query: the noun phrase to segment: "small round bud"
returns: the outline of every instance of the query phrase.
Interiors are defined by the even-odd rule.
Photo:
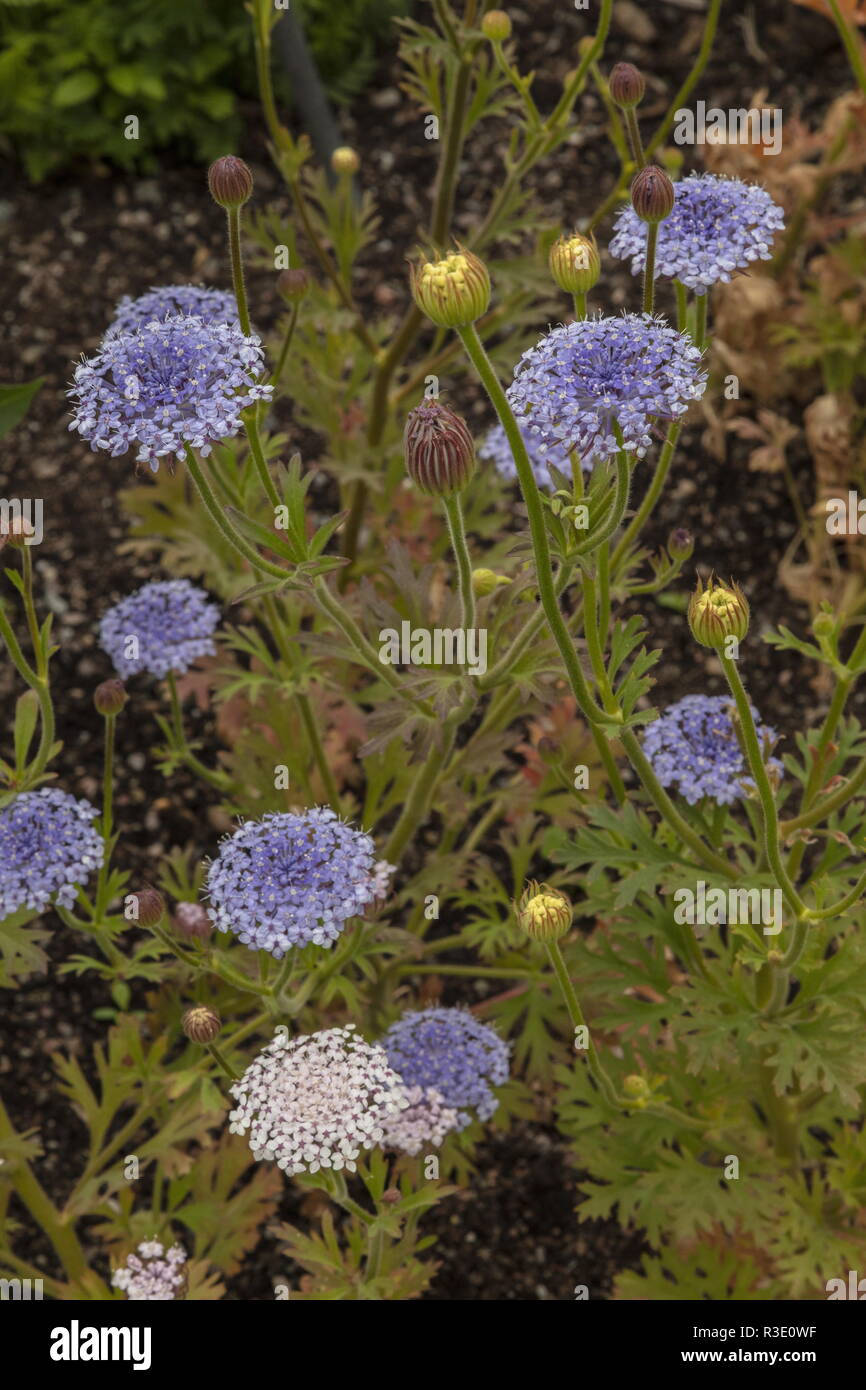
[[[447,497],[465,487],[473,475],[475,464],[474,442],[465,421],[458,415],[436,400],[424,402],[409,413],[404,430],[404,455],[407,471],[417,487],[428,495]]]
[[[651,1098],[651,1089],[645,1078],[639,1074],[632,1074],[623,1079],[623,1092],[630,1099],[640,1103],[644,1103]]]
[[[650,224],[659,223],[669,216],[674,207],[675,199],[674,185],[664,170],[654,165],[647,165],[636,174],[631,185],[631,200],[634,210],[641,219]]]
[[[136,909],[131,918],[140,925],[147,927],[154,926],[160,922],[165,912],[165,902],[161,894],[153,888],[145,888],[130,896],[135,900]]]
[[[476,597],[484,597],[494,592],[500,586],[512,583],[507,576],[496,574],[493,570],[481,568],[473,571],[471,578],[472,588]]]
[[[633,64],[626,62],[618,62],[612,70],[608,82],[610,95],[615,104],[622,109],[633,108],[641,102],[645,93],[645,81],[643,75]]]
[[[817,614],[812,623],[812,632],[818,638],[829,638],[836,632],[836,621],[832,614],[826,611],[822,611]]]
[[[676,528],[669,535],[667,545],[668,552],[672,559],[684,562],[688,560],[693,553],[695,543],[693,535],[686,528]]]
[[[188,939],[206,939],[212,934],[213,925],[203,904],[196,901],[184,901],[177,903],[173,918],[174,925],[179,935]]]
[[[205,1044],[212,1043],[220,1033],[221,1021],[217,1013],[212,1009],[204,1005],[196,1005],[187,1010],[184,1014],[182,1020],[182,1029],[185,1035],[189,1040],[199,1044]]]
[[[466,326],[481,317],[488,308],[491,292],[490,280],[486,267],[480,259],[470,252],[458,250],[432,262],[424,260],[411,266],[411,288],[416,304],[431,321],[441,327],[452,328]]]
[[[563,936],[570,930],[573,919],[573,907],[564,894],[546,884],[530,881],[521,897],[517,910],[518,921],[522,929],[533,939],[543,941],[553,941]]]
[[[600,257],[594,238],[575,234],[571,236],[562,235],[552,245],[549,255],[549,267],[552,278],[561,289],[572,294],[585,294],[595,286],[600,276]]]
[[[121,712],[128,700],[128,696],[122,681],[117,678],[111,678],[101,683],[94,692],[94,704],[98,713],[106,717],[116,715]]]
[[[485,37],[494,42],[503,42],[510,37],[512,30],[512,22],[508,14],[501,10],[491,10],[484,17],[481,24],[481,30]]]
[[[720,650],[729,638],[744,639],[749,629],[750,615],[749,605],[741,589],[732,580],[728,586],[719,585],[711,575],[705,589],[699,577],[697,587],[690,600],[688,612],[688,620],[693,635],[702,645]]]
[[[240,207],[250,198],[253,190],[253,180],[251,171],[244,161],[232,155],[227,155],[218,159],[210,166],[207,177],[210,193],[218,205],[228,210]]]
[[[382,1193],[381,1201],[389,1205],[396,1205],[402,1201],[402,1194],[398,1188],[390,1187]]]
[[[346,175],[351,176],[357,173],[360,167],[360,158],[356,151],[348,146],[342,146],[337,148],[332,152],[330,160],[332,171],[339,175]]]
[[[6,543],[17,549],[23,549],[29,538],[35,536],[35,528],[27,518],[21,515],[13,515],[4,519],[5,523],[0,530],[0,550]]]
[[[284,299],[293,304],[299,303],[308,293],[311,282],[308,272],[302,268],[289,268],[281,272],[277,279],[277,290]]]

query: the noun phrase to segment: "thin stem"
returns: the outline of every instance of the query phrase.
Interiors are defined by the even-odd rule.
[[[664,487],[682,427],[680,421],[671,425],[664,445],[659,456],[650,486],[632,520],[627,527],[613,552],[611,559],[611,569],[616,578],[620,565],[632,543],[640,533],[656,505]]]
[[[647,238],[643,279],[643,313],[653,314],[654,304],[655,270],[655,261],[658,232],[658,223],[653,222],[647,226]]]
[[[558,942],[554,940],[545,943],[555,973],[566,1004],[571,1022],[574,1029],[582,1028],[586,1031],[587,1043],[586,1049],[580,1049],[585,1055],[589,1069],[606,1099],[613,1107],[620,1108],[620,1101],[615,1087],[601,1062],[591,1036],[591,1032],[586,1022],[570,977]]]
[[[475,627],[475,597],[472,582],[472,567],[466,539],[462,507],[459,494],[456,493],[442,499],[452,546],[457,566],[459,590],[462,614],[462,624],[466,633]]]
[[[201,778],[220,791],[226,791],[231,784],[231,780],[224,772],[210,769],[198,759],[189,746],[184,726],[182,710],[174,672],[169,670],[166,680],[169,692],[172,726],[179,746],[178,750],[185,763]]]
[[[241,210],[238,206],[227,210],[227,222],[233,286],[237,304],[239,321],[242,333],[248,338],[252,332],[244,280],[240,233]]]
[[[866,97],[866,68],[858,35],[848,23],[840,8],[837,0],[828,0],[832,15],[846,51],[852,71],[862,94]]]
[[[626,111],[626,129],[632,156],[638,169],[643,168],[647,162],[644,152],[637,119],[635,107],[629,107]]]
[[[751,774],[758,791],[762,812],[765,851],[772,871],[790,907],[798,918],[810,915],[787,873],[780,854],[778,817],[775,799],[767,774],[749,700],[742,683],[736,663],[720,649],[718,656],[736,704],[739,722],[742,732]]]
[[[286,579],[290,577],[288,571],[263,559],[249,542],[237,532],[219,504],[191,448],[187,444],[186,449],[187,464],[190,474],[209,515],[229,544],[258,571],[264,575]]]

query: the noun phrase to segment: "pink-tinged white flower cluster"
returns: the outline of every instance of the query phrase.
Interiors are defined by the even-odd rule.
[[[186,1280],[186,1253],[179,1243],[166,1249],[160,1241],[154,1239],[139,1244],[137,1251],[129,1255],[124,1266],[113,1272],[112,1284],[126,1293],[128,1299],[132,1301],[172,1301],[184,1295]]]
[[[249,1144],[255,1159],[273,1161],[289,1175],[322,1169],[355,1171],[358,1154],[382,1142],[386,1124],[409,1104],[406,1088],[389,1064],[383,1048],[362,1040],[350,1025],[292,1038],[280,1031],[229,1090],[239,1104],[229,1115],[230,1133],[249,1134]]]
[[[449,1133],[462,1127],[458,1111],[446,1105],[441,1093],[434,1088],[411,1086],[407,1092],[409,1104],[407,1108],[389,1119],[385,1124],[382,1145],[384,1149],[415,1156],[426,1148],[438,1148]]]

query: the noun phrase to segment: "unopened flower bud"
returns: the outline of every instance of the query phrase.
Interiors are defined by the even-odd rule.
[[[501,10],[491,10],[484,17],[481,24],[481,30],[485,37],[494,42],[503,42],[510,37],[512,30],[512,23],[508,14]]]
[[[645,1078],[639,1074],[633,1074],[624,1078],[623,1085],[623,1091],[626,1096],[640,1105],[646,1103],[651,1097],[651,1089]]]
[[[572,294],[585,294],[595,286],[600,276],[600,257],[594,238],[575,234],[571,236],[562,235],[552,245],[549,255],[549,267],[552,278],[561,289]]]
[[[447,497],[464,488],[471,478],[475,467],[475,455],[473,439],[465,422],[461,417],[436,400],[425,401],[408,414],[404,432],[404,454],[407,471],[417,487],[428,495]]]
[[[339,175],[353,175],[357,173],[360,167],[360,158],[356,151],[348,146],[342,146],[337,148],[332,152],[330,161],[333,172]]]
[[[212,1043],[220,1033],[221,1021],[217,1013],[209,1007],[204,1005],[196,1005],[187,1010],[184,1014],[182,1020],[182,1029],[186,1037],[191,1041],[201,1044]]]
[[[153,888],[145,888],[131,895],[132,903],[128,904],[133,910],[127,914],[141,926],[150,927],[159,923],[165,913],[165,902],[161,894]]]
[[[431,321],[441,327],[452,328],[465,326],[475,321],[485,313],[489,305],[491,290],[489,275],[483,262],[470,251],[457,250],[431,262],[426,260],[411,266],[411,288],[416,304]]]
[[[826,611],[822,611],[817,614],[812,623],[812,631],[815,636],[820,639],[826,639],[831,637],[836,631],[836,621],[832,614]]]
[[[668,552],[672,559],[685,562],[693,554],[695,542],[693,536],[686,528],[676,528],[669,535],[667,545]]]
[[[744,639],[749,629],[750,613],[749,605],[741,589],[732,580],[728,586],[718,585],[712,575],[705,588],[699,577],[697,587],[690,600],[688,612],[688,620],[693,635],[702,645],[720,650],[732,636],[738,641]]]
[[[530,881],[521,897],[517,910],[518,921],[522,929],[533,939],[543,941],[553,941],[563,936],[570,930],[573,919],[573,907],[564,894],[546,884]]]
[[[0,529],[0,549],[6,544],[18,549],[23,549],[29,538],[36,536],[35,528],[26,516],[14,514],[4,519],[5,523]]]
[[[659,223],[669,216],[673,209],[675,202],[674,185],[665,171],[654,165],[647,165],[636,174],[631,185],[631,201],[635,212],[642,220],[650,224]]]
[[[622,109],[633,108],[641,102],[645,93],[645,81],[643,75],[633,64],[626,62],[618,62],[611,71],[608,83],[610,95],[615,104]]]
[[[213,929],[213,925],[207,911],[202,903],[195,901],[183,901],[176,904],[173,921],[178,934],[189,939],[205,939],[209,937]]]
[[[507,576],[498,574],[489,569],[480,568],[473,571],[471,578],[472,588],[476,597],[484,597],[494,592],[499,586],[510,584],[511,580]]]
[[[302,268],[289,268],[281,272],[277,279],[277,290],[284,299],[293,304],[299,303],[306,295],[310,287],[310,277],[307,271]]]
[[[402,1194],[398,1188],[390,1187],[382,1193],[381,1201],[389,1205],[395,1205],[402,1201]]]
[[[98,713],[106,717],[116,715],[121,712],[128,700],[128,696],[122,681],[117,678],[111,678],[101,683],[94,692],[94,704]]]
[[[216,160],[210,167],[207,174],[209,190],[216,203],[227,210],[241,207],[250,197],[253,190],[253,180],[251,171],[244,161],[232,155],[227,155]]]

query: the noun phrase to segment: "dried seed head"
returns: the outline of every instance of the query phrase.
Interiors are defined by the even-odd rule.
[[[631,200],[635,213],[645,222],[652,224],[659,223],[669,216],[673,209],[675,201],[674,185],[665,171],[655,165],[647,165],[636,174],[631,185]]]
[[[240,207],[250,198],[253,190],[253,180],[251,171],[244,161],[232,155],[227,155],[216,160],[208,170],[208,185],[212,196],[218,205],[228,210]]]
[[[719,585],[712,575],[705,588],[700,578],[689,603],[688,620],[693,635],[702,645],[721,650],[728,638],[733,637],[740,641],[744,639],[749,629],[750,613],[749,605],[741,589],[731,581],[728,586]]]
[[[549,254],[549,267],[553,279],[560,288],[571,294],[585,294],[594,287],[600,277],[600,258],[595,239],[578,234],[570,236],[562,235],[554,242]]]
[[[609,79],[609,89],[611,97],[615,104],[623,109],[633,108],[641,102],[645,93],[645,81],[643,75],[633,64],[626,62],[618,62],[612,70]]]
[[[488,308],[491,292],[490,280],[486,267],[480,259],[470,252],[459,249],[431,262],[425,259],[411,266],[411,288],[416,304],[431,321],[441,327],[452,328],[466,326],[481,317]]]
[[[521,928],[533,939],[543,941],[553,941],[563,936],[570,930],[573,919],[573,907],[564,894],[546,884],[529,881],[516,909]]]
[[[475,464],[474,442],[465,421],[458,415],[436,400],[424,402],[409,413],[404,430],[404,454],[407,471],[417,487],[428,495],[447,497],[465,487],[473,475]]]

